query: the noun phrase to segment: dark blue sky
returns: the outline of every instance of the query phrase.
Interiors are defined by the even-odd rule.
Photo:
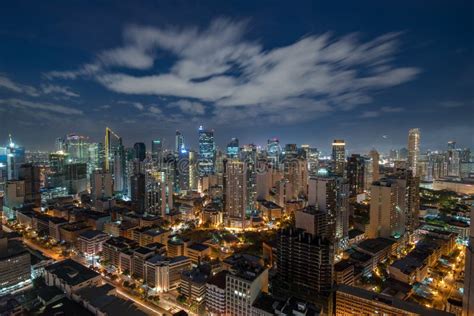
[[[172,144],[175,130],[182,129],[187,145],[196,146],[198,125],[214,128],[218,144],[222,146],[232,137],[238,137],[244,143],[264,144],[267,138],[277,136],[284,143],[306,143],[326,150],[333,138],[345,138],[350,152],[365,152],[374,147],[383,150],[405,146],[408,128],[421,127],[423,148],[445,148],[446,141],[454,139],[461,146],[474,147],[474,120],[473,1],[343,1],[240,1],[96,1],[5,1],[0,4],[0,138],[6,141],[9,132],[20,143],[31,149],[52,149],[55,138],[68,133],[82,134],[101,142],[106,126],[112,127],[128,145],[158,137]]]

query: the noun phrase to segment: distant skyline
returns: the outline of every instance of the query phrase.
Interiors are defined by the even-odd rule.
[[[216,142],[222,148],[235,136],[241,144],[252,143],[265,146],[267,138],[278,137],[282,143],[308,144],[328,152],[333,139],[345,139],[349,151],[365,153],[374,148],[382,152],[407,146],[409,128],[421,128],[421,149],[446,149],[448,141],[454,140],[462,147],[474,147],[474,59],[472,48],[472,1],[446,1],[381,3],[377,1],[330,3],[319,1],[284,2],[220,1],[121,1],[117,3],[51,2],[15,1],[0,4],[0,144],[6,144],[10,132],[17,142],[30,150],[52,150],[57,137],[72,133],[88,136],[94,141],[103,141],[106,125],[121,135],[127,147],[136,142],[145,142],[148,148],[153,138],[165,139],[169,148],[174,147],[174,133],[178,129],[183,132],[186,144],[196,149],[199,125],[215,129]]]

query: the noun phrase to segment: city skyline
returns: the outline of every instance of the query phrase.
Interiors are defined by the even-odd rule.
[[[454,4],[433,3],[428,9],[420,4],[382,8],[388,12],[383,20],[378,14],[379,4],[368,2],[343,7],[303,2],[295,8],[281,2],[275,3],[270,14],[265,12],[263,4],[251,9],[246,3],[227,3],[205,7],[187,2],[157,4],[145,1],[140,7],[124,2],[111,7],[90,7],[77,3],[66,6],[46,4],[39,11],[36,4],[19,1],[7,6],[0,13],[4,25],[0,37],[5,46],[0,53],[0,141],[5,144],[10,133],[30,150],[52,150],[55,138],[71,133],[87,136],[97,142],[103,140],[103,131],[108,126],[120,135],[127,147],[142,141],[148,146],[154,138],[164,139],[172,149],[176,128],[183,132],[187,146],[197,148],[197,129],[201,125],[215,130],[216,143],[222,148],[235,136],[241,144],[252,143],[263,146],[269,138],[278,137],[282,143],[308,144],[329,153],[332,139],[344,139],[350,152],[366,153],[374,148],[381,152],[407,146],[406,131],[411,128],[421,128],[420,150],[443,149],[448,141],[455,140],[461,147],[473,147],[474,128],[465,112],[472,108],[471,76],[472,68],[472,49],[469,45],[470,3],[461,1]],[[360,13],[361,19],[349,16],[353,9]],[[440,20],[446,21],[442,28],[435,27]],[[87,16],[88,23],[83,23],[82,16]]]

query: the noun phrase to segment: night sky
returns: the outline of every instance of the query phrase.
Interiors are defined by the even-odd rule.
[[[70,132],[88,136],[94,141],[102,141],[106,125],[122,136],[127,146],[142,140],[148,145],[153,138],[161,138],[172,148],[176,129],[182,130],[187,146],[196,147],[199,125],[214,129],[218,145],[222,147],[234,136],[242,143],[264,144],[268,138],[277,137],[284,143],[309,144],[327,151],[333,138],[345,138],[349,152],[365,152],[374,147],[382,151],[406,146],[408,129],[414,127],[421,128],[422,149],[444,149],[448,140],[456,140],[461,147],[474,147],[474,110],[473,1],[467,1],[177,1],[95,1],[45,1],[3,1],[0,5],[0,143],[6,143],[9,133],[13,134],[15,141],[31,150],[54,148],[54,139]]]

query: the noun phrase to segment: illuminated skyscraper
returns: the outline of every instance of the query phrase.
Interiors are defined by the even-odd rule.
[[[19,170],[21,165],[26,162],[25,159],[25,148],[17,146],[13,141],[13,140],[10,134],[9,142],[6,148],[7,164],[6,162],[7,172],[7,180],[17,180],[19,177]]]
[[[225,210],[230,226],[236,227],[245,228],[245,220],[247,205],[247,175],[245,163],[238,161],[227,161],[225,169],[226,178],[225,191]]]
[[[349,181],[350,195],[351,197],[355,197],[359,194],[363,193],[364,189],[365,181],[364,179],[365,175],[365,158],[357,154],[352,154],[347,160],[347,177]]]
[[[239,157],[239,140],[236,138],[232,138],[230,142],[228,143],[227,148],[227,157],[231,159],[234,159]]]
[[[201,176],[206,175],[210,175],[215,173],[216,146],[214,139],[214,130],[206,130],[200,125],[199,132],[199,173]]]
[[[152,141],[152,159],[155,163],[158,168],[161,168],[161,166],[163,158],[163,149],[162,142],[160,139],[156,139]]]
[[[278,169],[280,161],[280,157],[282,150],[278,139],[276,138],[272,138],[267,141],[267,154],[269,161],[269,162],[273,164],[275,169]]]
[[[345,166],[346,161],[345,154],[345,144],[344,140],[336,139],[335,139],[332,144],[332,172],[336,175],[340,176],[344,176]]]
[[[189,189],[192,190],[196,191],[198,188],[198,181],[197,154],[195,151],[191,150],[189,152],[189,163],[188,167],[189,171]]]
[[[409,130],[408,141],[408,168],[413,171],[413,175],[416,176],[417,174],[418,161],[419,157],[420,135],[420,131],[418,128],[414,128]]]
[[[175,152],[178,153],[182,150],[181,149],[185,147],[184,141],[184,137],[179,130],[176,131],[175,140]]]
[[[40,178],[40,168],[31,164],[24,164],[20,166],[19,174],[19,178],[24,181],[25,195],[24,199],[25,203],[32,203],[37,207],[41,207]]]
[[[114,184],[114,191],[119,192],[124,192],[127,186],[127,182],[125,158],[125,151],[122,142],[122,138],[115,133],[109,128],[107,126],[105,137],[105,159],[104,157],[105,172],[110,172],[113,174]]]
[[[70,163],[87,163],[88,159],[89,151],[89,145],[87,137],[74,134],[70,134],[66,136],[65,145],[65,149],[68,154],[68,158]]]

